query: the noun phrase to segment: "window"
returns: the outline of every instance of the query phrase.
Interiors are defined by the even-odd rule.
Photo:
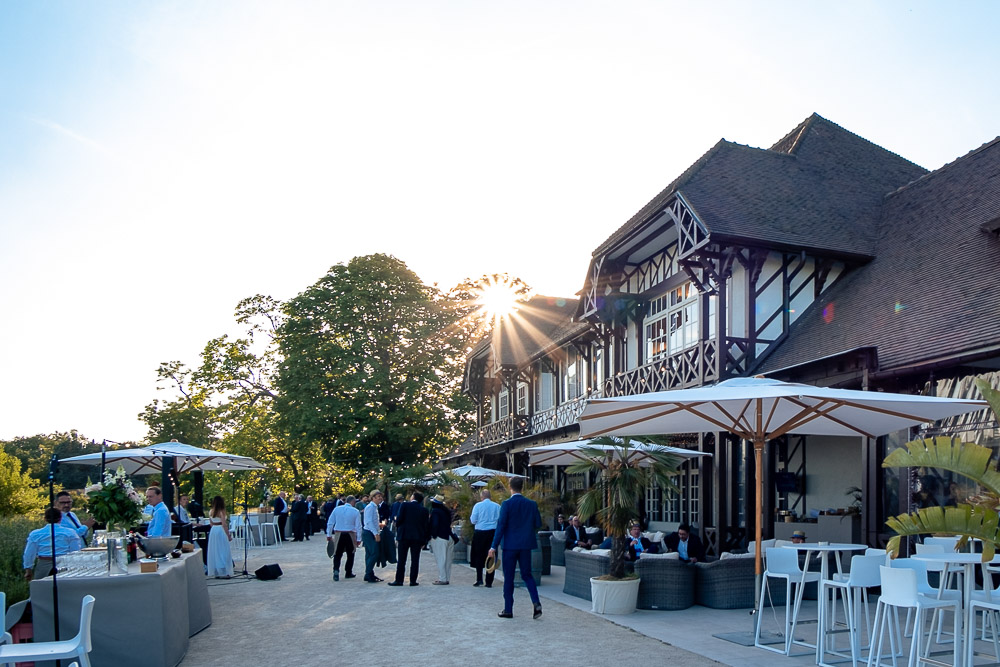
[[[528,387],[526,383],[518,382],[517,385],[517,414],[522,415],[528,414]]]
[[[579,357],[575,350],[569,349],[567,355],[565,379],[565,397],[567,401],[575,399],[581,396],[583,392],[582,388],[583,384],[583,373]]]
[[[670,355],[699,343],[699,300],[697,291],[692,283],[688,282],[653,300],[649,303],[645,328],[646,352],[646,362]]]
[[[509,397],[509,393],[507,389],[502,389],[499,394],[498,407],[498,420],[503,419],[509,416],[510,412]]]

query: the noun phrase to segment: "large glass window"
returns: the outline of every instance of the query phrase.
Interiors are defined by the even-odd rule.
[[[688,282],[652,300],[648,307],[645,329],[646,351],[646,362],[677,353],[699,342],[699,306],[698,293],[693,284]]]
[[[521,382],[517,382],[517,414],[522,415],[528,414],[528,384]]]
[[[510,413],[509,393],[507,389],[504,389],[500,391],[498,399],[498,419],[505,419]]]

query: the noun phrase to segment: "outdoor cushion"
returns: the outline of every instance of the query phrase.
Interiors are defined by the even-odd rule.
[[[740,554],[731,552],[723,552],[720,557],[720,560],[725,560],[734,558],[753,559],[756,555],[753,553]]]
[[[589,554],[596,556],[610,556],[611,549],[594,549],[587,552]]]
[[[661,554],[657,553],[645,552],[640,555],[640,560],[679,560],[679,553],[675,552]]]
[[[551,531],[551,535],[550,540],[554,539],[559,540],[565,542],[566,538],[566,531]]]

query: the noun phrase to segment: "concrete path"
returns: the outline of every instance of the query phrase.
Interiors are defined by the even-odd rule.
[[[515,619],[499,619],[496,614],[503,607],[500,577],[492,589],[472,587],[476,573],[465,564],[454,564],[450,586],[430,585],[438,576],[432,555],[423,551],[418,587],[393,587],[363,582],[363,550],[358,553],[354,579],[332,582],[331,560],[325,556],[325,538],[316,535],[310,541],[263,549],[252,549],[247,568],[251,573],[265,563],[278,563],[285,574],[277,581],[209,579],[214,624],[192,639],[182,667],[291,664],[300,667],[351,663],[386,665],[434,664],[439,666],[479,664],[516,665],[553,664],[595,664],[628,656],[627,662],[668,663],[675,667],[714,665],[715,661],[610,621],[605,617],[552,600],[553,593],[562,596],[562,568],[554,567],[559,581],[544,576],[541,591],[544,615],[533,621],[530,601],[524,588],[515,590]],[[393,577],[394,565],[375,573],[388,581]],[[667,612],[653,612],[663,621]]]

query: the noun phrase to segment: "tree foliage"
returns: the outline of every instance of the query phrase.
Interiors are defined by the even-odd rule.
[[[438,289],[423,284],[401,261],[386,255],[369,255],[332,267],[323,278],[287,303],[279,337],[282,360],[278,375],[278,415],[284,431],[293,443],[317,443],[326,459],[366,472],[384,464],[428,462],[456,446],[464,435],[455,418],[470,411],[459,389],[467,337],[457,325],[463,314]]]
[[[9,517],[26,514],[30,512],[39,510],[45,506],[45,498],[38,482],[27,473],[21,469],[21,461],[17,458],[0,449],[0,517]]]

